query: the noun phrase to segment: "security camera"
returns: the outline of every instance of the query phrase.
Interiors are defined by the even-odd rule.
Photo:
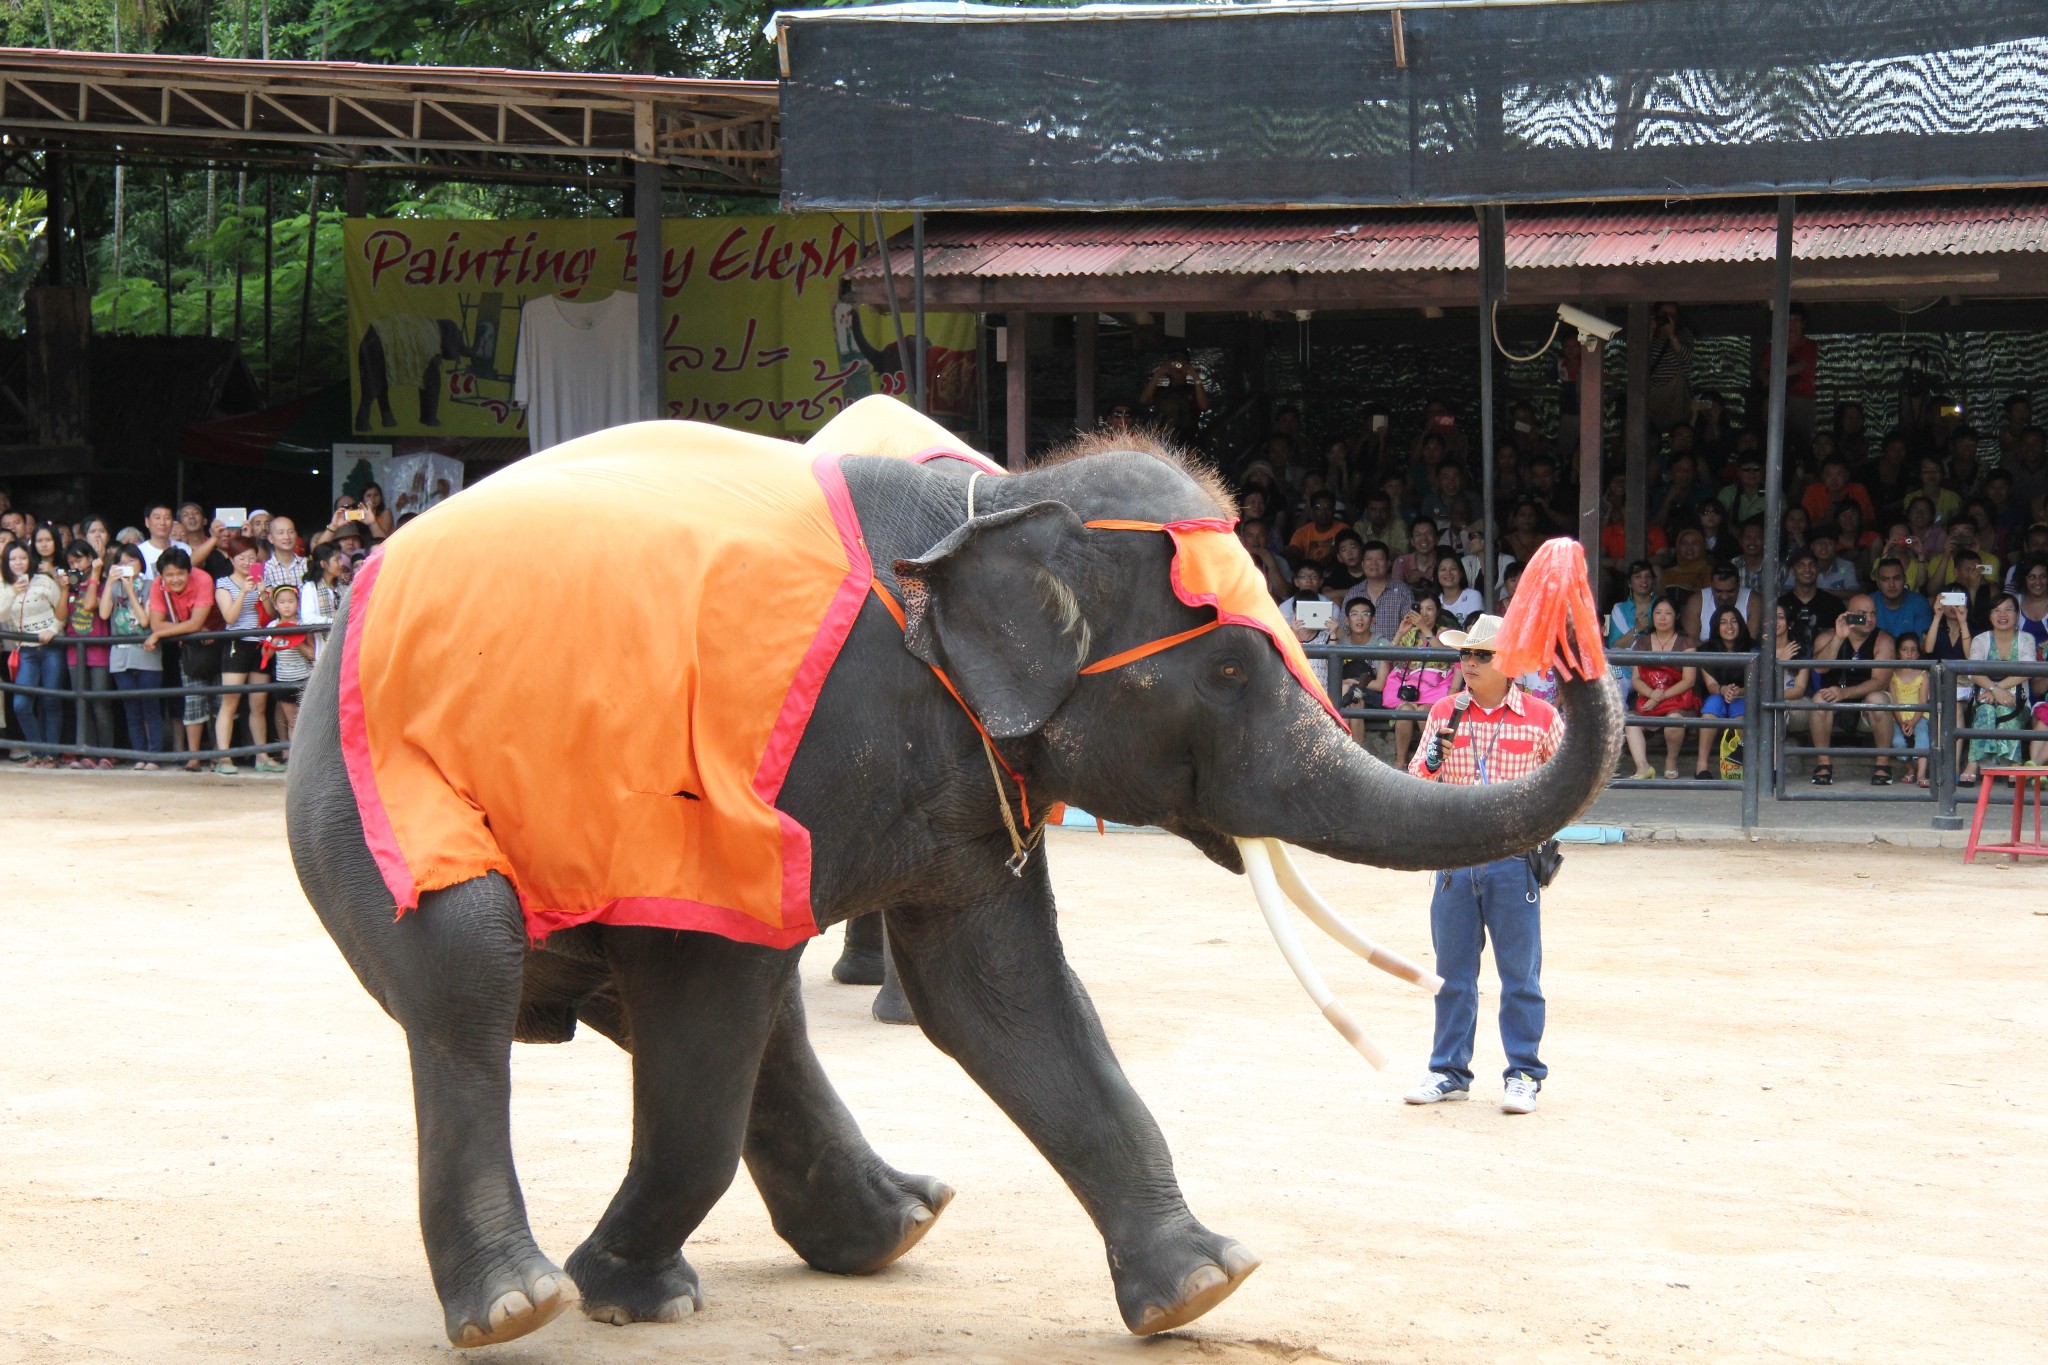
[[[1558,317],[1564,323],[1573,327],[1578,333],[1582,342],[1597,341],[1602,343],[1612,341],[1621,331],[1620,325],[1606,321],[1568,304],[1560,304],[1557,308]]]

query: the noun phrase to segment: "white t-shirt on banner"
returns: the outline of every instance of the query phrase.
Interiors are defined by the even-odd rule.
[[[640,358],[638,340],[638,302],[635,292],[620,290],[601,300],[585,304],[551,296],[532,299],[522,307],[515,363],[514,400],[525,408],[531,450],[539,451],[588,433],[639,419]]]

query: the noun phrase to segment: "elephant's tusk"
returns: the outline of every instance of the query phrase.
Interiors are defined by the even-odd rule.
[[[1326,1019],[1375,1069],[1385,1068],[1387,1055],[1362,1031],[1355,1020],[1334,997],[1321,974],[1309,958],[1287,914],[1265,842],[1240,838],[1237,842],[1257,900],[1281,954]]]
[[[1333,938],[1382,970],[1418,986],[1433,995],[1441,990],[1444,980],[1402,955],[1376,944],[1326,903],[1308,884],[1294,864],[1286,847],[1277,840],[1265,839],[1279,885],[1309,919]]]

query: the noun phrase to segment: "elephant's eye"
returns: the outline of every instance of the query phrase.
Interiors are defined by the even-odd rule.
[[[1231,681],[1242,681],[1245,676],[1245,671],[1240,661],[1233,659],[1227,659],[1220,662],[1218,666],[1219,677]]]

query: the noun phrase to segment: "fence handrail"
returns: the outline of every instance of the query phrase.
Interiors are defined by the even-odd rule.
[[[73,635],[61,630],[45,643],[37,633],[11,630],[0,626],[0,644],[24,644],[33,646],[102,647],[124,644],[139,644],[151,638],[151,633]],[[296,634],[326,634],[330,628],[330,622],[304,623],[183,633],[164,638],[174,643],[244,639]]]

